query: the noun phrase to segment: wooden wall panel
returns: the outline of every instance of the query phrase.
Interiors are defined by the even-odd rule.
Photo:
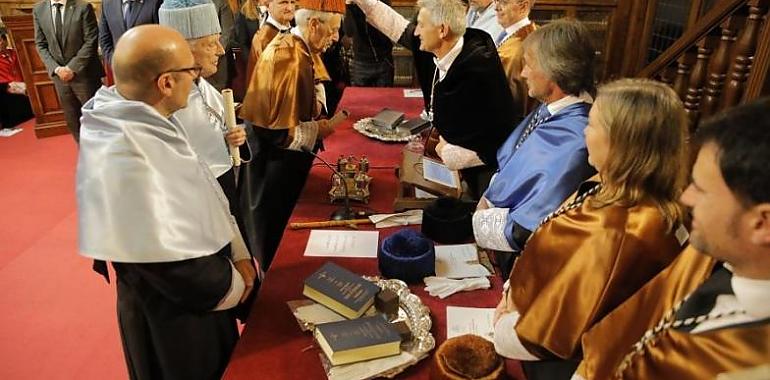
[[[45,137],[69,133],[59,103],[58,97],[53,86],[53,83],[48,75],[35,47],[33,19],[31,15],[3,17],[3,20],[9,31],[18,55],[23,77],[28,89],[28,94],[36,120],[35,133],[37,137]]]

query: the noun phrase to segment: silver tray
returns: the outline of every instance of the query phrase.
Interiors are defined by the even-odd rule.
[[[372,123],[372,118],[362,118],[354,123],[353,126],[354,130],[366,136],[377,140],[389,142],[408,142],[411,138],[413,136],[407,128],[396,127],[395,129],[377,126]]]
[[[391,378],[423,359],[435,348],[435,339],[431,333],[432,322],[429,309],[424,305],[419,297],[413,294],[404,282],[396,279],[382,279],[378,277],[362,276],[367,280],[372,282],[382,288],[390,290],[397,294],[399,298],[399,307],[398,316],[391,322],[400,321],[405,321],[411,330],[412,336],[412,341],[401,343],[401,355],[336,366],[332,366],[323,353],[318,353],[329,380],[362,380],[382,377]],[[303,330],[313,330],[314,326],[311,322],[297,320]],[[375,309],[373,306],[367,313],[371,312]]]

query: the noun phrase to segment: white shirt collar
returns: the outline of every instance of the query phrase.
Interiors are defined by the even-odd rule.
[[[308,43],[305,39],[305,38],[301,32],[298,27],[293,27],[290,29],[290,33],[300,38],[308,49],[309,52],[310,50],[310,48]]]
[[[439,81],[443,80],[446,74],[455,60],[459,55],[462,49],[464,42],[464,38],[461,36],[458,40],[454,46],[443,58],[439,59],[436,57],[434,57],[434,62],[439,71]]]
[[[67,0],[51,0],[51,5],[53,8],[54,4],[60,3],[64,6],[66,6]]]
[[[734,274],[731,279],[732,288],[738,302],[743,309],[751,316],[758,319],[770,318],[770,280],[761,280],[745,278]]]
[[[510,36],[516,33],[520,29],[530,24],[531,22],[529,18],[528,17],[524,17],[524,18],[520,20],[506,28],[505,29],[506,33],[506,37]]]
[[[266,22],[272,25],[278,29],[280,31],[285,31],[291,28],[290,26],[281,24],[276,20],[268,13],[268,16]]]
[[[547,104],[546,107],[551,116],[555,115],[557,113],[563,109],[571,105],[578,103],[587,103],[591,104],[593,102],[593,98],[588,93],[584,91],[580,95],[579,97],[572,95],[568,95],[556,101]]]

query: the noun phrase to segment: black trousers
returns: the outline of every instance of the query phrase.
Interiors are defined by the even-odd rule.
[[[263,270],[267,271],[278,247],[289,219],[308,177],[314,157],[308,153],[281,148],[287,132],[283,130],[269,130],[258,127],[247,128],[249,142],[252,148],[252,160],[243,170],[239,187],[242,216],[247,234],[247,243],[251,252],[260,263]]]
[[[521,364],[527,380],[567,380],[571,379],[579,364],[579,361],[563,360],[544,360],[542,361],[522,361]]]
[[[101,85],[99,78],[79,78],[76,76],[71,82],[63,82],[57,77],[53,78],[54,85],[64,114],[67,126],[76,142],[79,142],[80,119],[82,115],[81,110],[84,104],[92,98]]]
[[[232,310],[210,311],[222,295],[222,284],[229,284],[231,273],[225,256],[229,255],[229,245],[219,253],[201,258],[168,263],[142,264],[113,263],[117,276],[117,304],[118,324],[130,380],[178,379],[183,380],[219,380],[227,365],[238,338],[238,330]],[[193,293],[190,288],[197,289]]]
[[[0,128],[12,128],[23,122],[28,120],[33,117],[29,100],[26,95],[12,94],[8,93],[7,91],[9,84],[7,83],[0,83]]]

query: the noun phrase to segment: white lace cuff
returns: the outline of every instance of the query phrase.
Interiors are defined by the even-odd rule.
[[[500,318],[494,328],[494,343],[497,353],[507,358],[520,360],[533,361],[541,360],[538,357],[530,353],[522,344],[515,330],[515,326],[520,318],[520,314],[516,311],[506,314]]]
[[[316,99],[321,105],[323,109],[322,111],[326,111],[328,110],[327,105],[327,100],[325,88],[323,84],[319,83],[315,85],[315,91]]]
[[[408,26],[409,21],[389,6],[377,0],[352,0],[363,11],[367,18],[366,21],[388,37],[392,42],[397,42]]]
[[[509,212],[509,208],[487,208],[489,209],[477,210],[473,216],[473,230],[476,243],[481,247],[500,251],[513,252],[514,250],[510,245],[504,233],[507,223],[507,219]]]
[[[478,156],[476,152],[459,146],[447,143],[437,153],[447,167],[451,170],[457,170],[479,166],[484,164]]]
[[[231,225],[233,232],[233,237],[231,241],[231,251],[232,261],[235,262],[242,260],[252,258],[246,246],[245,242],[235,219],[231,215]]]
[[[245,289],[245,284],[241,275],[230,261],[231,270],[232,274],[231,279],[231,284],[229,289],[225,296],[220,301],[217,306],[213,309],[214,311],[225,310],[235,307],[239,302]]]
[[[294,135],[292,141],[287,148],[287,149],[299,151],[306,150],[312,150],[317,140],[319,129],[319,124],[315,121],[301,122],[294,130]]]

